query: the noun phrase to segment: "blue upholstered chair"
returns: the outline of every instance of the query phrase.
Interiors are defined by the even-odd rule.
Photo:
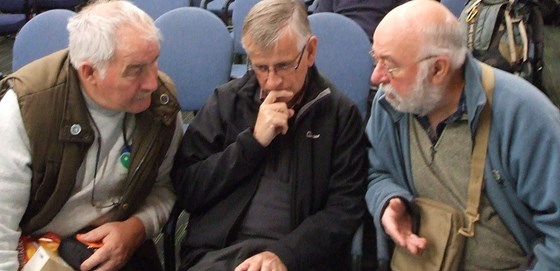
[[[168,12],[159,17],[155,22],[162,34],[163,38],[160,51],[159,68],[170,76],[176,85],[180,103],[183,111],[198,111],[217,86],[229,81],[232,59],[233,43],[226,26],[216,15],[207,10],[194,7],[183,7]],[[182,239],[186,225],[186,214],[176,205],[164,230],[163,257],[166,271],[175,270],[176,262],[176,242]]]
[[[15,71],[26,64],[32,61],[67,47],[68,45],[68,32],[66,28],[68,19],[76,13],[72,11],[63,9],[56,9],[43,12],[34,17],[24,25],[15,38],[13,49],[13,53],[12,70]]]
[[[132,0],[131,2],[147,13],[155,20],[160,16],[166,12],[180,7],[186,7],[191,5],[191,0]]]
[[[30,1],[34,1],[36,10],[38,11],[42,11],[54,9],[66,9],[70,10],[75,11],[81,6],[85,5],[87,2],[87,0],[32,0]]]
[[[232,17],[233,9],[235,5],[235,0],[200,0],[199,3],[200,8],[206,9],[217,15],[219,17],[227,24]],[[193,3],[192,6],[196,6]],[[194,0],[192,1],[198,1]]]
[[[2,0],[0,3],[0,36],[7,35],[16,34],[26,22],[30,15],[30,11],[31,7],[28,0]]]
[[[246,53],[241,43],[241,37],[243,22],[250,9],[257,3],[261,0],[236,0],[235,5],[233,8],[232,23],[233,31],[231,32],[234,44],[233,53],[240,59],[246,60]],[[248,67],[246,63],[237,63],[232,65],[231,78],[239,78],[243,76],[247,71]]]
[[[370,79],[373,68],[373,62],[368,53],[372,47],[368,37],[360,26],[352,20],[340,14],[334,13],[317,13],[308,16],[313,32],[318,37],[318,50],[315,62],[320,72],[325,76],[342,92],[356,103],[363,117],[365,117],[367,100],[370,88]]]
[[[182,7],[168,12],[159,17],[155,22],[162,34],[163,38],[160,51],[159,68],[170,76],[176,85],[181,106],[183,111],[198,111],[217,86],[229,81],[232,61],[232,40],[224,23],[212,13],[204,9],[192,7]]]

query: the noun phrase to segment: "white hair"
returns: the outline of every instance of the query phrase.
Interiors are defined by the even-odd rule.
[[[297,47],[303,47],[306,42],[311,35],[311,28],[307,16],[307,11],[300,0],[262,0],[253,6],[245,18],[242,30],[242,44],[244,48],[247,48],[249,42],[264,50],[270,49],[276,45],[280,36],[286,31],[291,31],[295,34],[296,38]]]
[[[452,68],[457,69],[463,65],[468,50],[466,46],[465,35],[465,31],[462,27],[458,27],[458,23],[455,17],[451,16],[448,16],[445,23],[437,24],[424,24],[424,27],[420,26],[419,31],[425,35],[421,35],[426,39],[422,41],[424,45],[419,53],[423,55],[447,55],[450,59]]]
[[[98,69],[102,77],[105,75],[107,66],[114,56],[117,46],[127,46],[119,43],[118,31],[124,27],[131,27],[143,34],[137,38],[157,41],[161,40],[161,35],[150,16],[130,2],[122,0],[115,1],[105,0],[101,0],[93,3],[85,8],[76,15],[70,18],[67,27],[69,34],[69,53],[71,64],[75,69],[79,69],[84,61],[89,61],[93,67]]]

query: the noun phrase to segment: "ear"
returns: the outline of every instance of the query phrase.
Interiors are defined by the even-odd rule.
[[[99,75],[96,71],[96,70],[89,62],[85,61],[80,65],[80,66],[78,70],[78,74],[83,84],[90,85],[95,85],[97,81],[97,79]]]
[[[431,71],[432,81],[435,84],[440,84],[446,80],[451,69],[451,65],[450,60],[447,56],[438,56],[430,71]]]
[[[313,35],[312,35],[309,40],[309,42],[306,50],[308,51],[307,58],[308,67],[311,67],[314,63],[317,52],[317,37]]]

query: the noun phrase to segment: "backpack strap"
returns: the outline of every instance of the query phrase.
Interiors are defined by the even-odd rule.
[[[540,8],[537,4],[533,4],[530,11],[531,11],[529,23],[531,24],[531,37],[534,45],[533,54],[531,61],[534,68],[532,81],[535,86],[540,89],[546,92],[543,86],[542,81],[542,71],[544,67],[544,18]]]

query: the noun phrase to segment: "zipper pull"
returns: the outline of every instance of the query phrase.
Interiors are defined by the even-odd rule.
[[[503,186],[504,181],[499,171],[497,170],[492,170],[492,173],[496,182],[501,186]]]

